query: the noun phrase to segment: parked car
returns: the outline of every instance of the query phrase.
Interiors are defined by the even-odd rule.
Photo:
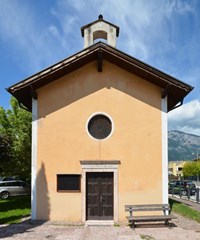
[[[11,177],[3,177],[0,181],[9,181],[20,180],[16,177],[15,176]]]
[[[18,180],[14,180],[12,181],[4,181],[0,182],[0,198],[2,199],[6,199],[10,197],[11,196],[30,195],[31,191],[31,185],[23,181]]]
[[[190,191],[190,195],[195,195],[196,191],[196,186],[192,181],[188,180],[173,180],[169,182],[168,189],[168,191],[171,195],[171,193],[176,194],[180,194],[184,196],[186,196],[188,192],[189,191]]]

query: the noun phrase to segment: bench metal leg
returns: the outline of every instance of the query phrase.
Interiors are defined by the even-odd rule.
[[[129,221],[129,225],[130,225],[132,229],[135,229],[135,225],[134,221]]]
[[[169,225],[169,220],[165,220],[165,225]]]

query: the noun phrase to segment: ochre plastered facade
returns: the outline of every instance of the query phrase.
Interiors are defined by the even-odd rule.
[[[82,174],[83,170],[80,161],[83,160],[109,160],[120,160],[117,172],[118,176],[117,196],[119,200],[115,206],[118,221],[124,221],[125,217],[124,204],[163,203],[162,162],[162,131],[161,90],[160,88],[106,61],[103,62],[103,72],[97,72],[96,60],[67,75],[37,90],[38,95],[37,106],[37,139],[36,190],[35,218],[75,222],[80,222],[84,220],[82,216],[83,204],[83,189],[81,188],[81,192],[71,193],[63,193],[57,192],[56,174]],[[114,130],[109,138],[101,141],[92,139],[88,134],[87,129],[87,122],[91,115],[97,112],[103,112],[110,116],[113,122]],[[82,187],[85,186],[82,181]]]

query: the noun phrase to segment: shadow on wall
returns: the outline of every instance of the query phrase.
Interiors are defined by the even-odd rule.
[[[30,230],[43,224],[49,219],[50,213],[50,207],[48,189],[45,171],[45,167],[43,163],[42,166],[37,176],[37,186],[38,184],[37,193],[37,215],[36,215],[38,220],[33,220],[27,219],[23,221],[19,224],[4,225],[0,226],[0,238],[6,238],[15,236],[17,234],[22,234],[26,232],[31,232]]]
[[[156,100],[160,95],[161,93],[159,88],[155,89],[153,85],[142,79],[136,76],[125,71],[119,71],[119,68],[112,64],[104,62],[104,67],[103,72],[99,73],[96,68],[96,60],[78,70],[55,81],[46,86],[45,85],[46,93],[42,92],[39,94],[43,94],[42,100],[44,105],[49,107],[44,107],[40,113],[39,118],[43,118],[50,114],[79,100],[95,93],[103,89],[107,89],[110,90],[115,89],[128,95],[155,108],[159,109],[161,108],[160,103]],[[150,88],[151,95],[146,94],[146,88]],[[119,106],[119,102],[114,99],[117,108]],[[109,96],[112,96],[111,92]],[[52,102],[54,104],[48,104]],[[43,91],[43,88],[40,90]]]
[[[41,168],[39,171],[37,175],[37,181],[36,179],[37,185],[37,193],[36,200],[37,198],[36,205],[37,209],[36,218],[40,220],[49,220],[50,216],[50,207],[49,196],[48,187],[45,170],[45,166],[43,162]]]

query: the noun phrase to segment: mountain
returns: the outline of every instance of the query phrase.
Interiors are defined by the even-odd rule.
[[[188,160],[197,159],[197,155],[199,155],[200,158],[200,136],[195,135],[186,133],[179,131],[169,131],[168,134],[168,157],[169,161],[173,161]]]

